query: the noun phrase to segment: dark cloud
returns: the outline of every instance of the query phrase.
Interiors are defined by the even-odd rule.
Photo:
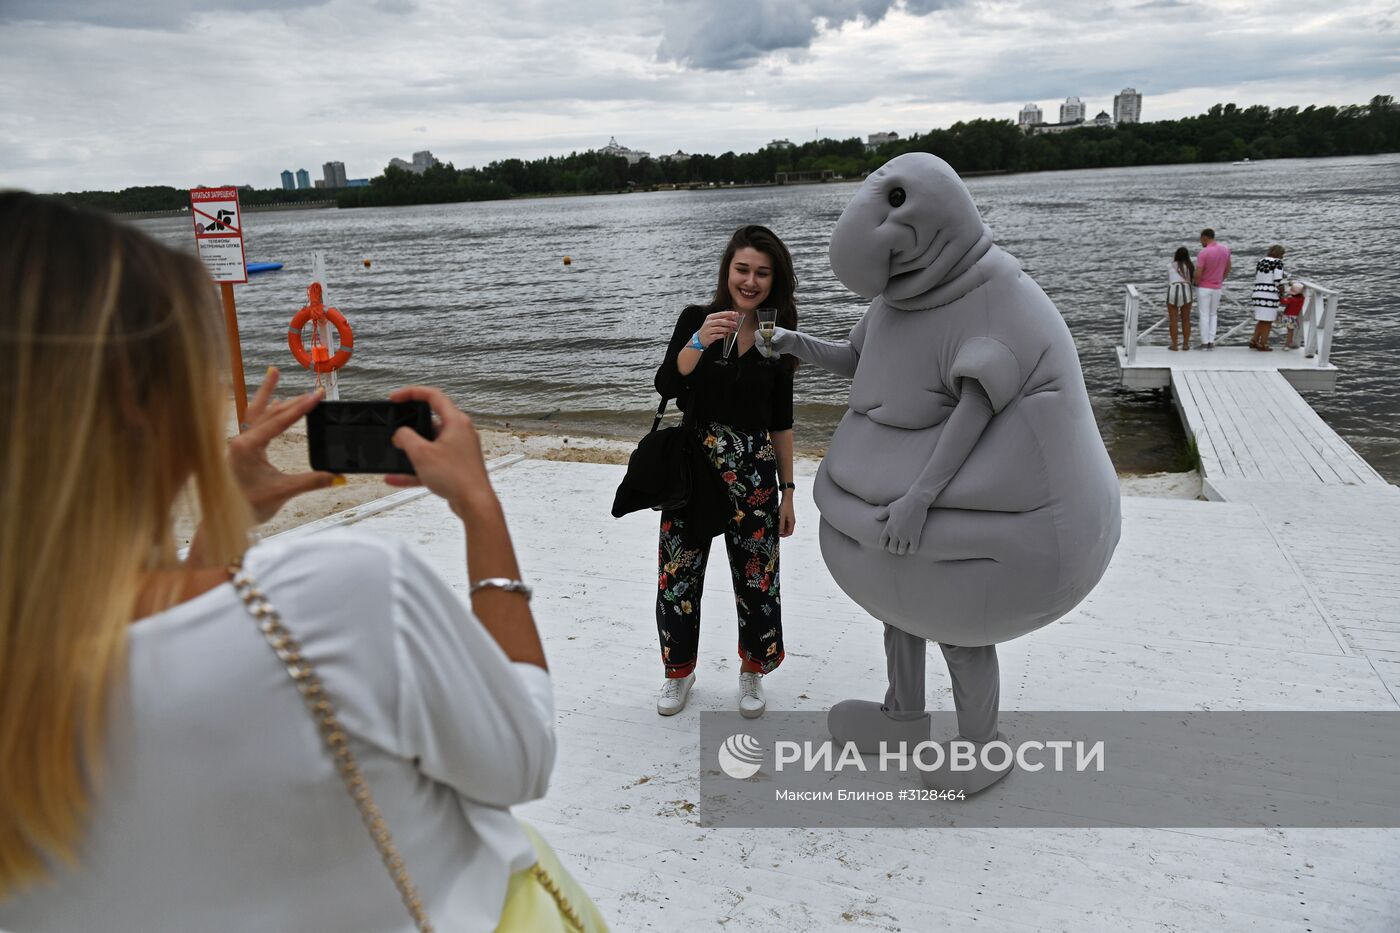
[[[229,12],[229,4],[220,0],[0,0],[0,22],[48,22],[79,23],[118,28],[151,29],[178,29],[193,16],[202,13]],[[243,0],[238,5],[239,13],[266,10],[292,10],[323,6],[331,0]],[[390,3],[410,2],[410,0],[383,0]]]
[[[834,29],[853,21],[877,22],[897,5],[919,16],[954,5],[958,0],[906,0],[902,4],[891,0],[666,0],[663,7],[663,36],[657,51],[658,58],[698,69],[727,70],[742,68],[773,51],[806,49],[823,29]]]
[[[748,150],[774,137],[855,136],[878,130],[921,131],[976,117],[1013,119],[1022,102],[1037,101],[1051,120],[1067,94],[1077,94],[1095,114],[1125,85],[1143,92],[1149,120],[1199,112],[1219,100],[1276,105],[1359,102],[1394,88],[1397,73],[1394,0],[1355,0],[1313,23],[1315,0],[1275,0],[1269,7],[1227,9],[1205,31],[1185,29],[1175,0],[1034,0],[650,0],[180,0],[0,0],[0,183],[52,190],[232,179],[274,183],[280,169],[341,159],[357,177],[422,147],[460,165],[599,147],[614,133],[624,144],[654,152]],[[191,54],[215,34],[228,37],[217,64],[226,81],[190,81]],[[256,119],[207,122],[209,113],[248,114],[256,102]]]

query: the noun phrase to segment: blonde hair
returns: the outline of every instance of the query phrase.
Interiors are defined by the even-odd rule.
[[[33,194],[0,192],[0,459],[0,693],[0,901],[44,876],[56,859],[73,863],[101,770],[108,701],[125,671],[126,634],[148,571],[178,567],[171,509],[183,489],[192,485],[203,518],[202,538],[211,566],[233,559],[245,549],[251,520],[225,459],[224,337],[213,286],[199,263],[112,219]],[[175,600],[173,587],[164,588],[162,608]]]

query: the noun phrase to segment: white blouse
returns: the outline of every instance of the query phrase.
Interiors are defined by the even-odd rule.
[[[1173,261],[1168,264],[1168,284],[1181,283],[1191,285],[1190,280],[1183,276],[1181,270],[1176,262]]]
[[[408,931],[411,923],[299,694],[228,583],[131,626],[127,685],[112,698],[107,767],[81,845],[79,868],[57,868],[53,882],[0,904],[0,929],[71,931]],[[305,650],[335,702],[370,788],[438,931],[494,930],[511,873],[534,863],[533,849],[507,808],[544,795],[555,757],[552,689],[548,673],[533,665],[511,662],[453,591],[403,544],[342,531],[252,547],[244,563]]]

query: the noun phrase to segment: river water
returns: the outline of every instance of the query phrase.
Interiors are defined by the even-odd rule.
[[[296,367],[286,346],[287,321],[303,305],[313,250],[326,256],[329,297],[355,328],[355,355],[342,377],[342,398],[375,398],[404,383],[440,385],[464,408],[490,420],[555,433],[633,436],[644,430],[656,401],[650,380],[682,306],[706,300],[714,289],[720,252],[733,229],[743,223],[767,224],[786,240],[797,266],[801,327],[818,335],[842,337],[866,307],[832,276],[826,254],[831,229],[857,185],[835,183],[792,187],[671,192],[369,209],[255,213],[244,217],[249,261],[283,261],[285,270],[256,276],[236,292],[248,379],[255,384],[266,365],[279,365],[290,388],[310,387],[309,373]],[[1200,228],[1211,225],[1234,252],[1236,271],[1226,290],[1247,297],[1254,264],[1273,242],[1285,245],[1287,270],[1339,290],[1342,297],[1332,360],[1342,370],[1335,393],[1308,396],[1318,412],[1388,479],[1400,482],[1400,398],[1396,362],[1400,346],[1400,270],[1393,238],[1400,227],[1400,154],[1374,157],[1271,161],[1250,165],[1163,166],[982,177],[967,182],[999,245],[1017,257],[1061,310],[1074,334],[1100,427],[1119,472],[1151,472],[1184,468],[1184,437],[1167,392],[1120,389],[1113,348],[1120,341],[1124,282],[1150,283],[1144,321],[1164,290],[1165,267],[1178,244],[1193,248]],[[848,384],[808,367],[798,373],[797,443],[801,450],[822,449],[843,412]],[[189,220],[165,218],[137,222],[143,229],[172,244],[193,249]],[[1222,313],[1222,333],[1235,319]]]

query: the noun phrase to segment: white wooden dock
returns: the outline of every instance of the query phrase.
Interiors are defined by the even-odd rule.
[[[1161,347],[1128,345],[1117,348],[1125,385],[1139,384],[1147,373],[1163,367],[1186,432],[1199,453],[1203,495],[1208,499],[1253,507],[1294,568],[1294,580],[1309,591],[1339,643],[1348,651],[1377,660],[1377,671],[1394,690],[1400,655],[1400,584],[1395,575],[1400,565],[1400,489],[1390,484],[1313,411],[1296,388],[1332,388],[1321,383],[1302,351],[1263,353],[1239,347],[1174,353]],[[1305,343],[1326,358],[1336,314],[1336,293],[1310,283],[1309,313],[1316,319]],[[1136,291],[1131,285],[1125,315],[1125,337],[1141,337],[1160,326],[1160,321],[1143,334],[1136,334]],[[1139,369],[1127,366],[1135,356]]]
[[[1333,391],[1339,371],[1330,361],[1330,351],[1336,326],[1340,296],[1335,290],[1307,280],[1298,280],[1304,285],[1304,301],[1296,335],[1297,349],[1290,351],[1283,348],[1284,328],[1276,323],[1273,335],[1274,352],[1262,353],[1241,344],[1243,331],[1254,326],[1253,313],[1245,301],[1249,290],[1233,287],[1225,293],[1220,312],[1220,327],[1214,348],[1208,351],[1197,346],[1174,352],[1167,347],[1169,326],[1165,308],[1159,302],[1155,288],[1126,284],[1123,317],[1123,344],[1115,348],[1122,386],[1137,389],[1169,387],[1173,371],[1217,370],[1277,372],[1299,391]],[[1153,323],[1144,330],[1138,330],[1145,305],[1156,309],[1147,313]],[[1199,342],[1201,332],[1195,327],[1193,341]],[[1195,310],[1191,319],[1198,324]]]
[[[1207,498],[1227,501],[1242,494],[1242,483],[1261,483],[1271,487],[1281,482],[1326,486],[1364,486],[1391,487],[1374,469],[1321,419],[1278,371],[1255,369],[1172,367],[1170,381],[1173,398],[1188,436],[1193,439],[1199,452],[1203,486]]]
[[[1233,370],[1280,374],[1293,388],[1302,391],[1330,391],[1334,389],[1338,373],[1337,367],[1329,363],[1320,367],[1316,358],[1306,358],[1300,350],[1286,351],[1280,347],[1270,353],[1262,353],[1243,346],[1218,346],[1212,350],[1196,349],[1174,352],[1163,346],[1138,346],[1133,362],[1128,362],[1124,348],[1116,348],[1122,385],[1132,389],[1165,388],[1170,385],[1172,372]]]
[[[656,526],[651,514],[611,520],[607,510],[622,467],[524,460],[494,474],[525,573],[536,588],[535,607],[555,678],[561,750],[548,797],[518,810],[549,837],[619,931],[987,930],[992,931],[1394,931],[1400,928],[1400,830],[1100,829],[716,830],[698,826],[698,711],[733,709],[737,677],[730,586],[723,560],[712,561],[697,683],[689,709],[669,720],[653,712],[661,675],[654,624]],[[1251,482],[1229,503],[1125,498],[1122,542],[1103,582],[1077,610],[1046,629],[1002,646],[1003,706],[1008,709],[1163,710],[1400,710],[1400,587],[1379,568],[1400,566],[1400,493],[1389,486],[1297,484]],[[787,662],[764,682],[771,710],[820,710],[845,697],[879,698],[885,686],[880,627],[838,590],[819,557],[809,463],[799,466],[798,533],[782,544]],[[461,526],[438,499],[410,495],[356,513],[360,529],[409,540],[460,592],[466,590]],[[930,664],[930,702],[952,708],[945,677]]]

